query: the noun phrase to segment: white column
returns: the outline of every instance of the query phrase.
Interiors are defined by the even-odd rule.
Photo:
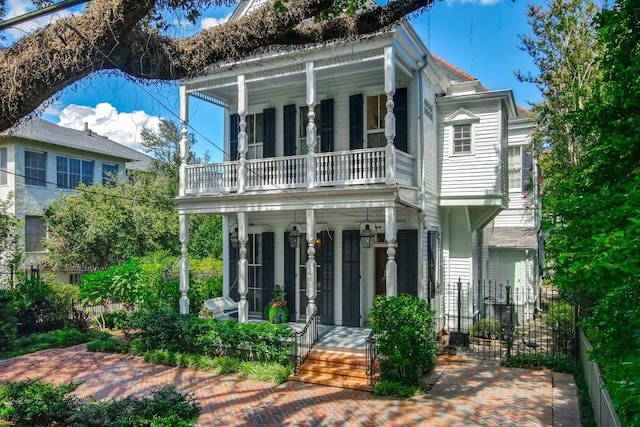
[[[308,148],[307,159],[307,184],[309,189],[313,189],[315,185],[316,163],[315,152],[317,128],[315,124],[315,113],[314,108],[316,104],[315,72],[314,70],[314,62],[306,62],[306,103],[308,107],[307,144]]]
[[[386,108],[387,106],[387,113],[385,117],[385,135],[387,142],[385,150],[386,164],[386,169],[385,184],[392,185],[396,183],[395,171],[396,158],[394,142],[396,134],[396,122],[393,110],[394,105],[393,98],[395,91],[395,49],[391,46],[387,46],[384,51],[385,93],[387,97]]]
[[[179,168],[179,195],[183,197],[186,193],[186,168],[189,148],[188,145],[188,131],[187,127],[188,119],[188,98],[185,86],[180,86],[180,110],[181,132],[181,136],[179,146],[179,153],[181,162]]]
[[[238,289],[240,296],[240,300],[238,304],[238,321],[242,323],[248,323],[248,313],[249,309],[247,299],[248,285],[247,281],[248,277],[247,246],[248,239],[247,228],[247,216],[246,212],[238,212],[238,238],[240,247],[239,251],[238,270]]]
[[[245,191],[247,176],[247,170],[245,165],[246,159],[246,154],[248,150],[248,137],[246,131],[246,122],[248,98],[247,92],[247,88],[244,74],[237,77],[238,91],[238,114],[240,118],[240,131],[238,135],[238,151],[239,157],[237,167],[238,193],[242,193]],[[232,129],[231,131],[236,131]]]
[[[309,208],[306,212],[306,238],[308,247],[307,249],[308,259],[306,265],[306,292],[308,300],[308,304],[306,308],[306,314],[308,320],[317,309],[315,299],[317,295],[316,278],[317,263],[315,257],[315,241],[316,237],[315,228],[315,211]]]
[[[385,239],[387,243],[387,260],[385,268],[386,294],[388,296],[393,296],[397,295],[397,264],[395,260],[397,232],[396,227],[396,210],[394,206],[389,208],[385,208]]]
[[[179,235],[181,246],[180,275],[180,285],[181,297],[179,302],[181,314],[189,314],[189,299],[187,295],[189,288],[189,263],[187,246],[189,241],[188,220],[188,215],[182,213],[179,217]]]

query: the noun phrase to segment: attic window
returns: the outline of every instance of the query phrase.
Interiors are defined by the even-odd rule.
[[[472,125],[469,123],[465,124],[453,125],[453,154],[470,154],[472,151]]]

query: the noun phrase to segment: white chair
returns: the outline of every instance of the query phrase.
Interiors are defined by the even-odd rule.
[[[220,297],[216,298],[210,299],[204,302],[205,307],[211,311],[216,319],[222,320],[231,319],[237,319],[238,307],[237,303],[229,297]],[[237,317],[233,317],[234,313]]]

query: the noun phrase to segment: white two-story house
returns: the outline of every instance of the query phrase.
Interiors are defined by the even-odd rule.
[[[89,185],[95,182],[106,183],[125,177],[125,168],[147,169],[152,158],[95,133],[88,129],[80,131],[62,127],[42,119],[35,117],[0,135],[0,199],[5,200],[12,194],[12,204],[9,211],[23,222],[24,230],[22,242],[24,253],[22,263],[27,266],[38,264],[46,254],[42,241],[46,236],[46,229],[43,218],[43,214],[50,201],[58,197],[59,192],[70,192],[81,183]]]
[[[239,301],[239,321],[247,321],[250,315],[262,315],[275,285],[284,285],[291,321],[304,320],[317,310],[322,323],[351,326],[365,325],[374,296],[410,293],[425,299],[435,308],[442,325],[449,317],[447,300],[459,279],[465,284],[465,292],[472,293],[482,277],[483,251],[476,248],[479,233],[509,206],[509,122],[518,115],[511,90],[486,91],[478,81],[454,77],[455,70],[432,55],[406,20],[393,29],[356,40],[282,50],[276,47],[260,55],[216,66],[209,74],[181,83],[181,117],[185,139],[189,117],[189,99],[196,98],[222,107],[225,113],[224,162],[202,165],[182,165],[178,202],[183,257],[181,263],[182,312],[188,310],[188,218],[192,215],[221,213],[226,234],[224,292]],[[231,19],[237,18],[261,3],[257,0],[241,1]]]

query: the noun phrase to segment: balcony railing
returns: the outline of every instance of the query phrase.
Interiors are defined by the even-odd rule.
[[[385,152],[385,147],[377,148],[315,154],[315,173],[313,177],[315,187],[381,184],[387,182],[386,171],[387,158]],[[245,161],[246,173],[246,191],[280,189],[305,188],[309,185],[307,172],[308,162],[306,155],[249,160]],[[186,169],[186,194],[219,194],[234,193],[238,191],[238,161],[202,165],[189,165]],[[415,185],[415,160],[410,154],[395,150],[394,184]]]

